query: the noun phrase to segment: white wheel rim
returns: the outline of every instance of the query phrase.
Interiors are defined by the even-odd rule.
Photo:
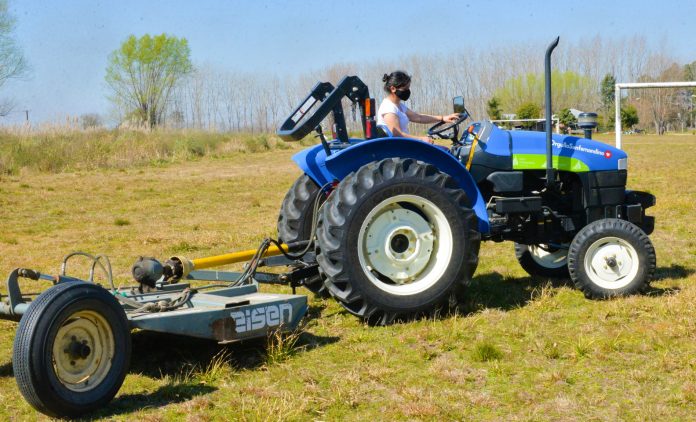
[[[97,387],[106,377],[110,369],[115,351],[114,337],[111,328],[103,316],[93,311],[78,311],[70,316],[59,329],[56,335],[52,350],[52,355],[54,371],[59,381],[68,389],[77,392],[85,392]]]
[[[567,259],[568,249],[559,249],[553,252],[549,252],[547,249],[549,249],[547,245],[528,245],[527,247],[534,262],[543,267],[546,268],[554,269],[563,267],[567,265]]]
[[[452,255],[453,237],[450,225],[442,211],[430,201],[415,195],[397,195],[383,201],[372,209],[363,222],[358,238],[358,255],[361,266],[368,279],[381,290],[398,295],[412,295],[426,290],[436,283],[446,271]],[[380,279],[375,272],[388,279]],[[409,204],[409,208],[404,208],[402,204]]]
[[[584,268],[586,273],[592,282],[602,288],[611,290],[623,288],[632,282],[635,278],[638,272],[639,266],[639,261],[637,253],[634,247],[624,240],[616,237],[607,237],[598,240],[591,244],[585,255],[584,264]]]

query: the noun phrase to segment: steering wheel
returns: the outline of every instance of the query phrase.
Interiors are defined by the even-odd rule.
[[[455,121],[450,123],[442,121],[437,123],[428,129],[428,136],[433,138],[442,139],[449,139],[455,141],[458,139],[458,126],[463,122],[469,117],[469,113],[466,111],[459,114],[459,117]]]

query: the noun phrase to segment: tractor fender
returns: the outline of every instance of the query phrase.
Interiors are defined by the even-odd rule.
[[[442,147],[434,146],[418,140],[403,138],[382,138],[358,142],[344,149],[332,151],[328,159],[321,145],[309,148],[295,155],[293,159],[303,171],[321,187],[335,180],[340,181],[350,173],[370,162],[378,161],[388,158],[410,158],[431,164],[441,171],[450,175],[466,193],[470,201],[470,205],[478,218],[479,232],[483,234],[489,233],[490,227],[485,201],[470,173],[465,168],[455,157]]]

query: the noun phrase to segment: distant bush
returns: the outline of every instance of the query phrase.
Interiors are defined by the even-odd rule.
[[[247,134],[231,134],[196,131],[158,131],[129,130],[117,129],[100,129],[84,130],[65,129],[34,132],[15,130],[0,131],[0,174],[16,174],[22,169],[54,173],[68,171],[85,170],[101,168],[126,168],[141,165],[184,161],[210,155],[217,156],[224,156],[237,153],[252,153],[278,149],[286,149],[290,146],[275,136],[268,134],[253,135]]]

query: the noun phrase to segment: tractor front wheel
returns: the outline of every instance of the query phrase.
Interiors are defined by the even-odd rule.
[[[429,164],[410,159],[393,158],[367,164],[357,171],[346,176],[332,193],[320,214],[317,232],[317,261],[327,278],[324,282],[331,294],[351,313],[373,324],[382,325],[427,314],[456,303],[476,266],[480,241],[476,218],[466,195],[451,177]]]
[[[655,250],[648,236],[637,226],[627,221],[618,219],[602,219],[590,223],[578,232],[571,244],[568,253],[568,266],[571,278],[577,288],[583,291],[587,298],[605,298],[628,295],[646,291],[656,266]]]
[[[123,382],[130,362],[131,342],[129,325],[122,307],[108,291],[94,284],[83,282],[65,282],[52,287],[33,301],[21,319],[14,342],[13,367],[19,390],[30,405],[48,416],[73,418],[95,410],[107,404],[116,394]]]
[[[554,248],[547,245],[528,245],[515,243],[515,255],[521,267],[531,276],[554,278],[566,278],[569,276],[567,264],[567,259],[568,249]]]

